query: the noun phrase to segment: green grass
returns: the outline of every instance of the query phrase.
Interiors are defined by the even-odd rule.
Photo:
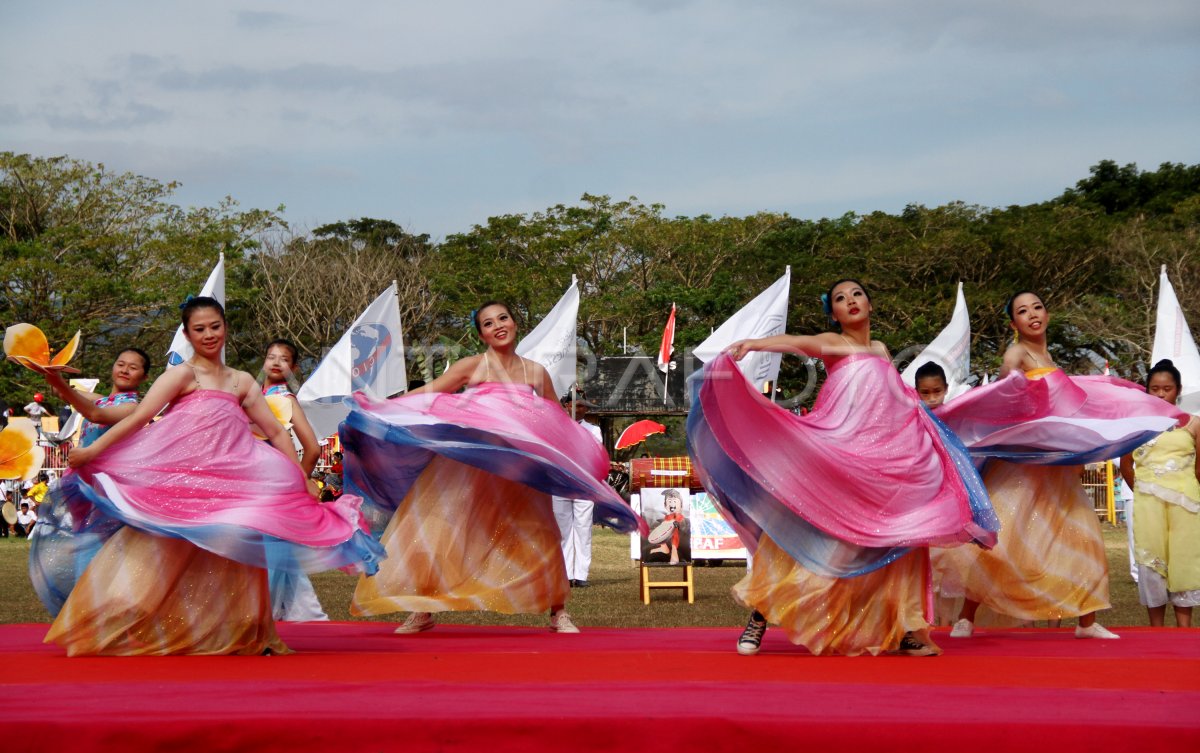
[[[746,613],[729,596],[730,587],[745,573],[741,563],[695,568],[695,604],[688,605],[681,591],[664,589],[653,591],[651,604],[645,606],[640,599],[638,568],[629,559],[629,537],[595,528],[590,588],[573,590],[568,608],[579,625],[629,627],[714,626],[741,627]],[[28,544],[23,539],[0,539],[0,623],[45,622],[49,619],[31,587],[27,572]],[[1124,528],[1103,527],[1109,557],[1112,609],[1100,615],[1100,621],[1107,626],[1148,625],[1145,609],[1137,603],[1136,586],[1129,577]],[[376,618],[352,618],[347,609],[355,583],[355,578],[334,571],[312,577],[322,604],[333,620],[369,619],[398,622],[404,615],[393,615]],[[446,613],[438,618],[444,623],[522,625],[544,625],[546,616],[522,615],[510,616],[479,612]],[[662,568],[651,575],[657,579],[664,579],[671,571]]]

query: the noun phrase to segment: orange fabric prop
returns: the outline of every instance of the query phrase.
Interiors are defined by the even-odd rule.
[[[44,461],[44,449],[37,444],[37,433],[32,424],[27,422],[12,422],[0,434],[0,478],[28,480],[36,476]]]
[[[79,374],[79,370],[67,365],[77,352],[81,341],[81,334],[79,330],[63,349],[51,357],[48,340],[43,332],[36,326],[25,323],[19,323],[6,328],[4,339],[4,351],[9,360],[36,371],[60,371]]]

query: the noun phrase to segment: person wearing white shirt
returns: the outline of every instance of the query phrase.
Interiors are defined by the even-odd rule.
[[[579,500],[553,496],[554,513],[561,533],[561,545],[570,585],[574,587],[587,587],[591,560],[594,503],[587,500]],[[578,398],[575,402],[575,416],[581,426],[588,430],[599,444],[603,443],[600,427],[585,420],[594,404]],[[569,396],[563,402],[565,409],[571,411],[571,404]]]
[[[37,520],[37,514],[31,510],[28,502],[22,502],[20,509],[17,515],[17,522],[14,527],[17,537],[25,537],[32,534],[34,526]]]

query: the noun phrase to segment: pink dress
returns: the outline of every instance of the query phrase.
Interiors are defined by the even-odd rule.
[[[346,491],[363,495],[368,516],[380,534],[389,556],[375,576],[361,577],[351,607],[352,614],[383,614],[398,611],[428,612],[482,610],[504,613],[537,613],[566,602],[569,586],[550,495],[594,501],[594,521],[627,533],[645,525],[607,483],[608,457],[586,430],[570,419],[558,405],[534,394],[528,385],[483,382],[460,394],[420,393],[375,403],[362,396],[338,431],[345,449]]]
[[[720,356],[706,367],[688,419],[689,450],[703,484],[754,555],[751,571],[733,590],[734,598],[785,629],[791,640],[816,653],[875,654],[897,648],[906,632],[927,628],[931,614],[927,545],[993,544],[998,524],[965,449],[928,411],[887,360],[864,352],[828,362],[828,375],[811,413],[800,418],[766,400],[743,378],[729,355]]]
[[[252,436],[237,396],[220,390],[197,390],[176,401],[161,420],[121,440],[86,466],[65,476],[60,486],[74,521],[114,520],[124,524],[103,546],[76,584],[47,636],[72,654],[256,653],[285,650],[274,635],[265,567],[312,571],[351,567],[371,572],[384,552],[365,530],[356,496],[344,495],[336,502],[321,504],[308,494],[303,473],[297,464]]]
[[[1084,615],[1109,607],[1109,578],[1104,538],[1091,500],[1081,487],[1082,464],[1119,457],[1175,425],[1187,415],[1133,383],[1107,376],[1068,376],[1058,368],[1040,368],[1023,373],[1018,371],[991,385],[975,389],[938,409],[936,414],[962,438],[975,458],[988,461],[983,476],[1002,526],[998,545],[987,552],[964,548],[938,553],[934,560],[941,594],[946,599],[964,598],[982,604],[1002,620],[1050,620]]]

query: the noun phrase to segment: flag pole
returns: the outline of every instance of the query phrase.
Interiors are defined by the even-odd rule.
[[[572,384],[570,391],[571,399],[571,417],[573,421],[577,419],[578,372],[577,362],[575,365],[575,379]],[[572,273],[571,286],[573,287],[577,285],[577,276]],[[576,324],[575,337],[578,338],[578,314],[576,317]]]
[[[664,399],[663,404],[666,405],[669,399],[669,394],[668,387],[671,358],[671,350],[673,350],[674,330],[673,331],[674,324],[673,319],[676,307],[673,301],[671,313],[671,324],[672,328],[671,337],[671,347],[667,350],[664,366]]]

